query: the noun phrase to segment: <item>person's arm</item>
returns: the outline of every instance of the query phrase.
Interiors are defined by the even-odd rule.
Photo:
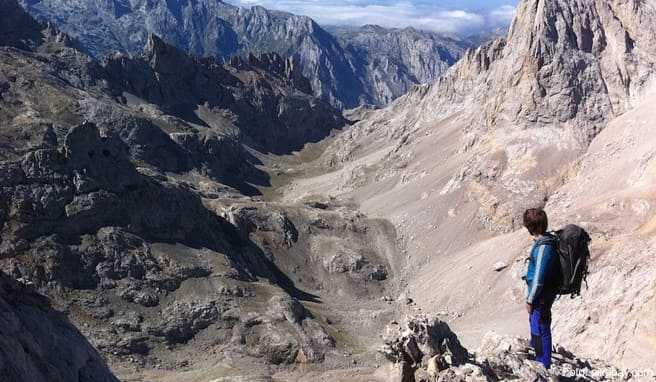
[[[543,288],[548,269],[554,254],[554,250],[551,246],[543,244],[538,249],[536,260],[535,270],[531,284],[530,283],[526,304],[533,305],[536,298],[539,295]]]

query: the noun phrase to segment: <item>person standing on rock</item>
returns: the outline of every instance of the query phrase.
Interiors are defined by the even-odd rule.
[[[526,301],[526,308],[529,314],[531,345],[535,349],[536,360],[549,369],[551,365],[552,339],[551,330],[551,308],[556,296],[558,268],[558,255],[556,251],[557,237],[547,232],[548,226],[547,214],[541,209],[534,208],[526,210],[523,216],[523,223],[534,239],[534,243],[531,249],[527,271],[524,278],[527,283],[528,289]]]

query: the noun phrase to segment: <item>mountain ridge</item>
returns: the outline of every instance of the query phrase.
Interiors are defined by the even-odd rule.
[[[53,0],[22,1],[25,8],[40,19],[48,20],[75,38],[96,57],[115,51],[134,54],[140,52],[146,41],[148,33],[154,33],[173,45],[193,55],[226,58],[231,56],[275,52],[284,56],[294,56],[299,60],[303,73],[311,82],[315,95],[341,108],[350,108],[365,104],[384,104],[406,92],[409,86],[421,80],[429,81],[435,78],[461,55],[468,45],[464,43],[455,44],[450,40],[444,40],[453,48],[446,60],[434,54],[439,47],[438,35],[426,32],[416,33],[425,43],[438,44],[435,48],[414,50],[423,65],[408,65],[402,60],[395,60],[389,65],[379,65],[367,60],[383,57],[372,48],[365,49],[364,53],[349,51],[337,39],[308,17],[277,11],[271,11],[262,7],[242,8],[215,0],[206,0],[190,3],[186,0],[147,2],[143,0],[130,0],[117,9],[116,2],[107,0],[72,3]],[[409,40],[404,46],[389,46],[390,50],[397,51],[415,44]]]

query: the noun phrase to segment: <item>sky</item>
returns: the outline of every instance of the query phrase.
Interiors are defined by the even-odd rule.
[[[232,4],[248,7],[255,5],[261,5],[267,8],[286,11],[301,15],[307,15],[324,25],[354,25],[375,24],[387,27],[396,27],[401,28],[409,26],[449,34],[464,35],[491,28],[509,25],[518,0],[329,0],[226,0]]]

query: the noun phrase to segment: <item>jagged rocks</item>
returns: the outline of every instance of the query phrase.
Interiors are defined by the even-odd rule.
[[[173,259],[159,258],[152,255],[150,248],[141,238],[114,227],[100,228],[96,235],[83,235],[81,244],[77,246],[66,246],[53,237],[44,238],[36,241],[29,252],[19,259],[10,259],[6,262],[9,272],[16,277],[25,277],[39,287],[54,286],[88,289],[100,288],[107,289],[119,288],[117,292],[124,300],[148,306],[157,306],[160,294],[176,290],[181,282],[190,278],[207,276],[210,272],[206,265],[197,263],[179,263]]]
[[[425,316],[406,319],[401,324],[393,323],[386,328],[383,347],[379,351],[390,361],[399,365],[402,372],[401,381],[415,381],[415,372],[420,369],[430,369],[432,374],[437,370],[443,370],[449,367],[459,365],[469,359],[469,353],[459,342],[456,335],[452,332],[447,324],[435,318],[431,319]]]
[[[294,75],[289,77],[304,91],[309,89],[315,95],[337,107],[350,108],[365,104],[384,104],[403,94],[414,84],[430,82],[440,76],[448,66],[454,63],[472,43],[409,28],[400,30],[370,26],[357,29],[335,30],[336,37],[325,30],[308,17],[268,10],[262,7],[239,8],[227,3],[205,0],[197,2],[181,1],[174,3],[163,1],[148,2],[141,6],[117,6],[115,2],[97,3],[89,0],[81,2],[73,9],[69,3],[59,0],[46,0],[35,3],[24,1],[27,10],[54,23],[80,41],[88,51],[99,58],[118,51],[135,55],[141,52],[152,32],[172,45],[195,56],[223,58],[243,56],[231,62],[237,65],[269,62],[279,68],[285,67],[285,74],[301,73],[310,79],[301,81]],[[274,52],[286,56],[293,53],[294,59],[287,64],[284,60],[255,59],[251,54]],[[158,62],[169,65],[162,56]],[[168,71],[175,71],[176,66],[169,66]]]
[[[168,343],[172,344],[179,343],[183,343],[191,339],[197,333],[201,330],[206,328],[220,317],[220,313],[215,302],[210,302],[205,303],[199,302],[191,302],[189,303],[175,303],[163,310],[162,314],[163,318],[162,323],[147,329],[148,332],[154,335],[164,337]]]
[[[219,132],[233,136],[236,130],[229,127],[235,125],[241,140],[257,149],[278,153],[286,153],[303,147],[304,143],[317,141],[328,136],[331,130],[342,126],[346,123],[339,113],[327,104],[315,99],[302,91],[307,89],[306,81],[293,67],[293,63],[281,64],[286,61],[273,53],[252,58],[247,66],[239,59],[234,59],[223,65],[211,59],[192,58],[154,35],[150,35],[142,58],[133,58],[122,55],[115,55],[108,58],[105,67],[111,80],[112,92],[118,97],[127,92],[156,105],[169,114],[192,121],[199,118]],[[194,115],[199,106],[204,112]],[[215,154],[226,155],[217,150]],[[205,86],[209,82],[215,86]],[[230,63],[237,65],[231,68]]]
[[[518,379],[522,381],[549,381],[559,378],[572,378],[577,381],[601,381],[612,380],[615,375],[620,375],[619,371],[595,360],[582,360],[558,346],[553,361],[552,369],[548,371],[540,364],[532,360],[534,356],[526,340],[503,336],[490,332],[485,336],[479,349],[473,354],[459,344],[456,334],[449,329],[447,324],[436,319],[430,319],[425,316],[408,317],[401,325],[394,323],[387,327],[385,345],[379,350],[394,365],[395,375],[394,380],[405,382],[480,382]]]

